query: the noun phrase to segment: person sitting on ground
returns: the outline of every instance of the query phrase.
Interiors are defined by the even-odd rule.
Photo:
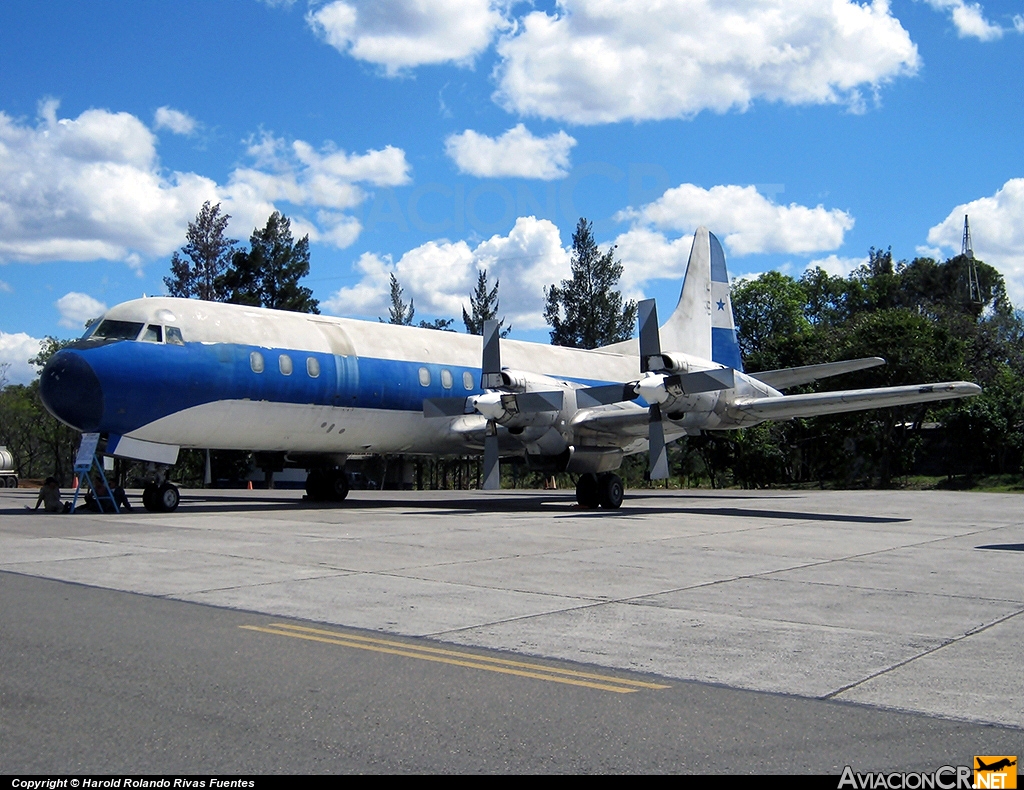
[[[44,511],[52,513],[60,513],[64,511],[64,506],[61,500],[61,493],[56,479],[52,476],[46,478],[44,484],[40,489],[36,504],[34,509],[37,511],[41,504],[44,505]]]
[[[92,491],[85,495],[85,508],[93,512],[102,512],[111,511],[110,500],[111,496],[102,478],[97,478]],[[118,486],[113,489],[112,496],[119,509],[127,511],[132,510],[123,487]]]

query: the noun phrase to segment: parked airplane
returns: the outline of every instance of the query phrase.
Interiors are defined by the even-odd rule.
[[[82,431],[102,434],[104,453],[149,462],[150,478],[143,497],[148,510],[165,511],[176,509],[180,496],[166,476],[181,447],[249,450],[272,454],[308,471],[306,490],[311,498],[343,500],[349,490],[343,464],[351,454],[484,454],[484,488],[497,488],[499,456],[519,456],[534,470],[578,473],[577,498],[581,506],[618,508],[624,490],[617,471],[624,455],[650,450],[652,478],[668,476],[665,443],[706,430],[735,430],[758,422],[964,397],[981,392],[976,384],[958,382],[783,396],[780,389],[884,363],[877,357],[744,375],[735,332],[724,253],[718,239],[702,227],[696,232],[678,306],[660,330],[653,299],[640,303],[640,338],[591,351],[500,339],[496,322],[486,324],[484,338],[433,330],[195,300],[155,297],[127,302],[109,309],[81,339],[53,356],[42,373],[40,391],[44,404],[58,419]]]

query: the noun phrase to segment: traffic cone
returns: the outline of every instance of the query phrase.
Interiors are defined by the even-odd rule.
[[[247,486],[247,490],[253,490],[252,480],[249,480]]]

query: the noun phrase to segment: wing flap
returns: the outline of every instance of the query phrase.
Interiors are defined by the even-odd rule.
[[[778,420],[806,417],[967,397],[980,394],[981,388],[976,384],[960,381],[930,384],[792,395],[767,398],[737,400],[729,407],[729,411],[766,420]]]

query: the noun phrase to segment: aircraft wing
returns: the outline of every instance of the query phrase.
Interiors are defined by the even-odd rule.
[[[574,429],[617,437],[647,438],[650,419],[648,409],[632,404],[618,404],[614,405],[582,409],[574,415],[571,423]]]
[[[885,364],[885,360],[879,356],[859,359],[758,372],[746,374],[776,389],[783,389],[801,384],[808,383],[815,380]]]
[[[975,395],[981,393],[981,388],[975,384],[961,381],[930,384],[792,395],[764,398],[746,398],[733,401],[728,410],[738,415],[745,415],[767,420],[779,420],[918,403],[951,399]]]

